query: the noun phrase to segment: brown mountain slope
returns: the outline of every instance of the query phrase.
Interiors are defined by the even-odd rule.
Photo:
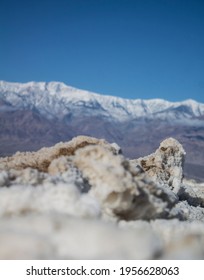
[[[175,125],[160,121],[156,121],[134,120],[130,122],[116,123],[118,122],[110,122],[107,118],[106,120],[99,117],[90,117],[78,116],[74,118],[70,116],[65,117],[61,122],[56,120],[48,120],[41,116],[37,111],[25,110],[19,110],[21,111],[0,112],[0,156],[10,155],[18,151],[33,151],[45,146],[50,146],[60,141],[66,141],[77,135],[87,135],[105,139],[110,142],[116,142],[121,146],[124,154],[130,158],[136,158],[150,154],[156,149],[161,141],[168,137],[174,137],[180,141],[184,147],[187,153],[186,160],[186,173],[188,177],[199,179],[204,179],[204,127],[198,127]]]

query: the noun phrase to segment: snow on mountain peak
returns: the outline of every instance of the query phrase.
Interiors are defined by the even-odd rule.
[[[199,103],[191,99],[180,102],[171,102],[161,99],[151,99],[147,100],[139,99],[132,100],[123,98],[98,94],[72,87],[60,82],[40,82],[14,83],[0,81],[0,98],[9,103],[13,106],[19,108],[35,108],[44,115],[49,117],[51,116],[59,118],[63,118],[68,112],[72,111],[76,113],[81,112],[86,113],[91,115],[95,114],[106,117],[111,117],[120,120],[124,120],[145,117],[150,117],[151,119],[157,115],[163,119],[170,118],[177,119],[178,112],[182,118],[197,117],[204,115],[204,104]]]

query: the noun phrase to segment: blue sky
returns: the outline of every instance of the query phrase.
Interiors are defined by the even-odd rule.
[[[190,98],[204,102],[204,0],[56,0],[32,0],[28,1],[1,0],[0,17],[0,80],[21,82],[34,81],[62,81],[69,85],[88,90],[105,94],[120,96],[126,98],[162,98],[173,101],[182,100]]]

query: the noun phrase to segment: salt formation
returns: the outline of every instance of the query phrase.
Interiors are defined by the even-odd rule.
[[[77,167],[81,170],[83,174],[88,180],[91,186],[90,194],[99,200],[106,214],[128,220],[141,218],[148,219],[159,217],[167,215],[169,209],[176,200],[174,194],[168,195],[166,191],[153,183],[143,174],[142,174],[135,168],[122,156],[115,156],[108,150],[101,146],[90,146],[83,149],[78,150],[73,160]]]
[[[102,139],[102,140],[90,137],[82,136],[78,136],[71,141],[66,143],[61,142],[50,148],[43,148],[36,152],[26,152],[22,153],[18,152],[13,156],[4,158],[0,160],[0,170],[4,170],[15,169],[19,170],[24,169],[28,167],[34,168],[40,171],[46,172],[51,162],[55,159],[61,156],[69,156],[74,155],[75,151],[80,148],[84,147],[88,145],[101,145],[111,150],[115,153],[119,152],[118,151],[118,147],[115,145],[109,145],[106,141]]]
[[[204,258],[204,191],[204,185],[195,181],[183,180],[183,168],[185,151],[179,142],[171,138],[164,140],[154,154],[135,160],[128,160],[122,154],[117,144],[110,144],[104,140],[83,136],[73,138],[70,142],[56,144],[54,147],[44,148],[36,152],[17,153],[11,157],[0,158],[0,259],[96,259],[106,258],[111,259],[175,259],[179,258],[200,259]]]
[[[42,215],[40,216],[34,215],[15,217],[1,220],[0,241],[0,258],[4,258],[9,259],[14,258],[19,259],[48,259],[52,258],[57,259],[130,259],[149,259],[160,254],[162,247],[162,241],[154,234],[153,230],[146,231],[144,227],[137,230],[132,230],[120,229],[114,224],[98,220],[74,219],[68,216],[56,214],[51,215]]]
[[[168,138],[161,143],[159,149],[156,150],[156,152],[144,158],[138,159],[138,162],[147,174],[155,181],[161,184],[166,184],[176,193],[178,193],[182,182],[183,176],[183,169],[185,152],[181,144],[176,140],[172,138]]]
[[[179,196],[181,200],[185,200],[191,205],[195,206],[199,206],[204,207],[204,183],[197,183],[193,180],[184,180],[184,184],[181,187],[179,194]]]

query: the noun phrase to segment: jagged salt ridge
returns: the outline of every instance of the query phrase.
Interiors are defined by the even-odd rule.
[[[171,102],[160,99],[153,99],[147,100],[137,99],[133,100],[110,96],[102,95],[83,90],[77,89],[59,82],[39,82],[17,83],[11,83],[3,81],[0,81],[0,99],[6,103],[0,110],[24,109],[36,109],[43,115],[48,118],[54,118],[61,119],[68,114],[80,114],[83,110],[83,114],[94,115],[111,118],[114,120],[122,121],[145,117],[151,119],[155,118],[172,120],[176,122],[181,121],[187,122],[193,119],[204,115],[204,104],[191,100],[187,100],[180,102]]]
[[[93,138],[85,136],[78,136],[69,142],[59,143],[49,148],[43,148],[36,152],[17,153],[10,157],[0,158],[0,259],[146,259],[204,259],[204,184],[183,180],[183,169],[185,154],[183,147],[177,140],[170,138],[163,141],[155,152],[149,156],[133,160],[125,158],[116,144],[110,144],[102,139]]]

